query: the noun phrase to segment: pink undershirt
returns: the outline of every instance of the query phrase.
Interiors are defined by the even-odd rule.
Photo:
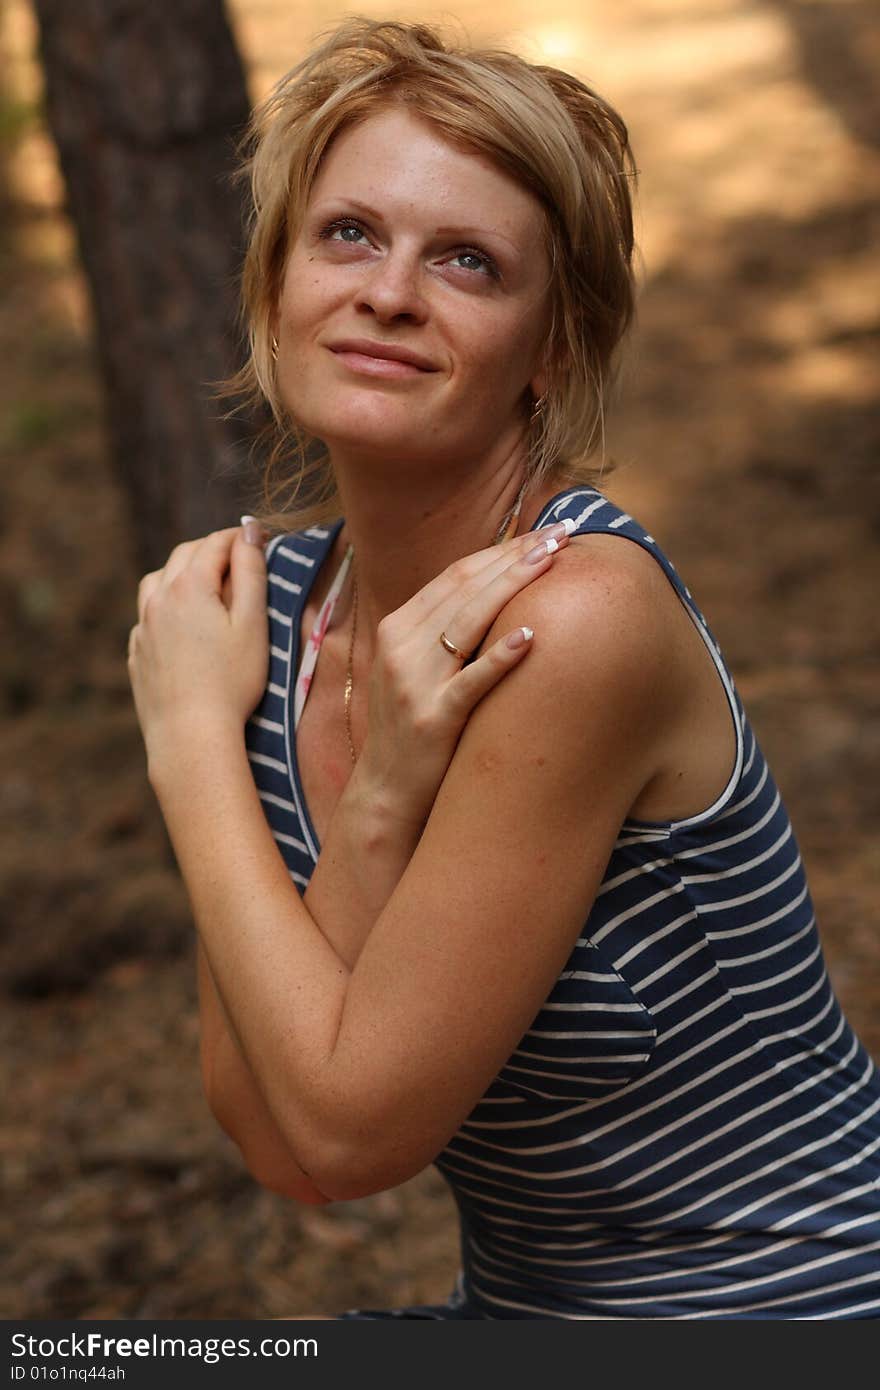
[[[298,726],[309,691],[319,652],[338,598],[344,584],[353,557],[353,547],[349,545],[326,597],[318,614],[310,636],[305,646],[296,678],[294,692],[294,731]]]

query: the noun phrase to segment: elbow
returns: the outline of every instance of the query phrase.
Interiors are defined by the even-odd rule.
[[[250,1176],[263,1188],[279,1196],[308,1205],[323,1205],[335,1200],[318,1187],[307,1172],[298,1164],[291,1151],[275,1135],[263,1136],[255,1132],[213,1094],[206,1089],[206,1099],[216,1122],[236,1147]]]
[[[247,1171],[258,1185],[274,1194],[299,1203],[314,1206],[328,1204],[335,1199],[324,1192],[288,1151],[280,1149],[276,1144],[264,1145],[252,1135],[234,1133],[224,1125],[227,1133],[238,1149]]]
[[[375,1142],[366,1141],[358,1144],[341,1144],[325,1147],[313,1171],[321,1189],[331,1201],[354,1201],[398,1186],[420,1173],[432,1160],[433,1154],[427,1157],[403,1152],[398,1148],[393,1152],[381,1149]]]
[[[426,1133],[419,1140],[398,1110],[394,1117],[386,1110],[380,1115],[374,1107],[354,1113],[351,1104],[327,1106],[307,1124],[302,1114],[279,1118],[268,1127],[236,1095],[225,1093],[215,1068],[211,1086],[205,1085],[206,1096],[214,1118],[239,1150],[248,1171],[259,1185],[278,1195],[312,1206],[356,1200],[399,1186],[423,1170],[434,1158],[439,1148]]]
[[[353,1201],[395,1188],[415,1177],[431,1164],[452,1136],[418,1122],[410,1098],[401,1101],[393,1097],[383,1105],[374,1094],[368,1103],[339,1105],[327,1116],[321,1130],[321,1141],[313,1147],[311,1170],[320,1189],[333,1201]]]
[[[281,1163],[268,1162],[258,1157],[250,1157],[244,1150],[240,1149],[246,1166],[251,1177],[263,1188],[277,1195],[302,1204],[315,1206],[328,1204],[335,1200],[316,1187],[309,1177],[295,1164],[293,1169]]]

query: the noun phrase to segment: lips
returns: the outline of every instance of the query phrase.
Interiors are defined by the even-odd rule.
[[[330,350],[355,370],[373,371],[379,374],[400,374],[400,369],[405,374],[437,371],[436,366],[426,357],[400,344],[385,343],[375,340],[352,338],[334,342],[328,345]]]

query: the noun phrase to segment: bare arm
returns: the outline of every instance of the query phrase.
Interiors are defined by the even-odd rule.
[[[547,659],[500,684],[469,721],[416,852],[351,970],[331,945],[286,876],[256,797],[239,730],[229,720],[187,729],[178,722],[153,763],[154,780],[203,939],[233,1026],[279,1128],[322,1190],[341,1200],[402,1181],[431,1160],[479,1098],[546,997],[584,918],[626,811],[655,770],[657,728],[663,717],[663,635],[649,606],[628,593],[624,610],[605,578],[588,572],[575,594],[551,584],[510,604],[504,622],[538,613]],[[591,654],[589,663],[571,661],[572,645]],[[522,949],[509,951],[512,931]]]
[[[361,935],[375,921],[396,886],[416,846],[419,832],[406,832],[406,823],[399,820],[392,824],[374,808],[368,807],[352,778],[333,815],[323,851],[304,899],[319,904],[312,914],[321,916],[322,928],[350,969],[354,966],[361,944],[351,926],[359,927]],[[201,1066],[204,1091],[216,1120],[238,1146],[249,1170],[263,1187],[303,1203],[318,1204],[330,1202],[298,1163],[270,1111],[238,1043],[218,991],[200,938],[197,949]],[[349,906],[359,895],[362,906],[353,914]],[[345,910],[334,912],[333,903],[345,903]]]
[[[502,624],[474,662],[461,671],[436,638],[448,626],[468,650],[477,651],[504,606],[550,568],[553,555],[568,544],[571,523],[559,523],[468,557],[436,577],[399,610],[384,620],[370,681],[368,732],[362,753],[334,811],[322,851],[305,896],[305,905],[349,968],[353,969],[369,934],[413,856],[462,731],[479,702],[518,665],[528,650],[528,642],[509,648],[510,629]],[[536,551],[550,538],[554,549],[536,558]]]
[[[203,1085],[214,1115],[220,1125],[241,1149],[246,1164],[264,1187],[307,1204],[324,1204],[331,1200],[315,1186],[310,1177],[295,1162],[288,1144],[271,1115],[235,1037],[216,987],[203,946],[199,940],[197,951],[197,969],[201,1026],[201,1053]],[[223,1075],[223,1086],[214,1085],[217,1071]]]
[[[380,687],[370,698],[379,713],[361,759],[334,812],[324,848],[304,901],[349,969],[354,966],[367,934],[395,888],[414,851],[439,780],[447,764],[465,716],[474,703],[521,658],[500,643],[471,667],[463,699],[447,713],[446,727],[437,725],[438,709],[431,710],[422,693],[395,686],[391,670],[379,671],[373,681]],[[304,1202],[328,1201],[296,1161],[272,1115],[232,1029],[203,947],[199,942],[198,973],[201,1025],[201,1058],[204,1087],[215,1118],[240,1147],[248,1167],[263,1185]],[[481,561],[483,586],[470,620],[481,638],[503,599],[546,568],[544,562],[506,580],[499,577],[536,544],[536,536],[527,536],[500,551],[486,552]],[[412,626],[453,590],[448,581],[426,599],[424,594],[398,625],[397,639],[407,638],[407,668],[412,667]],[[394,763],[413,766],[406,733],[414,720],[419,755],[425,752],[426,714],[435,716],[435,763],[420,756],[419,786]],[[162,576],[166,584],[180,574],[198,542],[178,547]],[[148,575],[139,607],[142,618],[150,587]],[[564,546],[566,538],[558,527],[549,529]],[[391,641],[388,666],[394,665],[394,645]],[[228,602],[228,581],[224,585],[224,602]]]

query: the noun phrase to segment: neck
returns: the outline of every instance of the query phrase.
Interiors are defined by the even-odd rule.
[[[418,489],[400,475],[383,486],[373,470],[346,466],[347,461],[334,457],[333,462],[345,520],[346,539],[354,547],[359,606],[358,629],[366,646],[372,649],[377,626],[383,617],[399,608],[455,560],[491,545],[509,513],[515,506],[526,474],[522,452],[515,452],[489,468],[458,473],[448,470],[421,479]],[[560,488],[559,483],[547,484],[523,497],[519,518],[509,534],[520,534],[529,529],[548,499]]]

